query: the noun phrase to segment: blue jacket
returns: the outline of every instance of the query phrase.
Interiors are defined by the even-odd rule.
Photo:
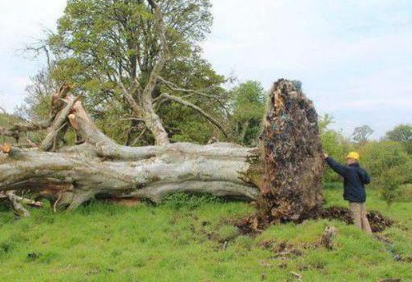
[[[370,178],[366,171],[360,167],[361,166],[357,163],[347,166],[340,164],[330,157],[329,156],[326,160],[330,167],[337,173],[341,175],[344,179],[344,199],[350,202],[359,203],[364,203],[366,200],[366,196],[365,185],[370,183]]]

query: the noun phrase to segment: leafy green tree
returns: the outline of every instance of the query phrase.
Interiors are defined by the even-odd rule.
[[[234,134],[238,142],[245,145],[255,145],[261,129],[261,122],[264,116],[266,97],[265,91],[260,83],[256,81],[247,81],[234,88],[231,92],[233,113],[232,120],[234,130]]]
[[[388,204],[392,203],[399,191],[399,186],[408,183],[412,182],[412,177],[411,173],[412,167],[412,159],[407,153],[404,146],[401,143],[392,141],[382,141],[378,142],[374,142],[371,142],[360,148],[361,160],[362,164],[368,171],[371,175],[372,179],[372,185],[378,187],[382,193],[382,197]]]
[[[400,198],[400,189],[401,185],[404,181],[404,177],[401,173],[397,168],[392,168],[382,172],[382,173],[378,178],[376,182],[377,187],[381,190],[381,197],[387,204],[389,206],[399,198]]]
[[[391,140],[389,141],[394,141],[402,143],[405,147],[409,154],[412,154],[412,125],[407,124],[403,124],[396,127],[392,130],[386,133],[386,139]]]
[[[52,73],[54,80],[76,83],[78,92],[83,94],[85,103],[92,116],[100,121],[99,126],[112,137],[127,144],[140,143],[138,137],[143,136],[141,143],[151,143],[153,139],[158,144],[166,144],[170,141],[168,134],[174,135],[176,124],[169,124],[168,108],[177,103],[194,111],[201,123],[208,125],[212,124],[224,131],[219,125],[224,117],[220,101],[224,92],[220,86],[224,78],[216,74],[208,63],[202,59],[199,44],[210,30],[212,19],[209,0],[163,0],[157,2],[153,0],[69,0],[63,16],[59,19],[57,33],[51,35],[47,42],[54,56],[56,66]],[[183,91],[182,88],[196,90],[191,92]],[[199,110],[199,105],[205,106],[204,111]],[[192,112],[189,116],[193,119]]]
[[[363,126],[355,128],[353,133],[352,136],[354,141],[359,145],[363,145],[369,141],[369,137],[374,133],[374,131],[370,126],[366,125]]]
[[[406,152],[405,148],[399,142],[389,141],[381,141],[379,142],[375,141],[369,143],[362,147],[359,151],[361,155],[361,159],[364,166],[369,170],[372,175],[375,175],[375,178],[379,176],[383,171],[396,167],[406,175],[408,174],[408,168],[407,166],[411,159]]]
[[[177,60],[166,67],[164,77],[167,77],[169,81],[175,83],[164,83],[161,88],[161,93],[172,93],[176,96],[181,97],[203,110],[218,121],[227,131],[228,108],[227,103],[231,97],[228,93],[222,86],[226,81],[225,77],[216,73],[208,62],[202,58],[199,49],[188,57]],[[192,142],[203,144],[208,142],[211,137],[215,137],[221,140],[225,138],[221,131],[206,118],[195,111],[183,105],[165,100],[160,105],[158,112],[162,119],[172,141],[175,142],[179,141]]]

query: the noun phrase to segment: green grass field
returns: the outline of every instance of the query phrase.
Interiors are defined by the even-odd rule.
[[[412,241],[411,237],[412,221],[412,202],[395,203],[389,208],[378,198],[376,193],[369,192],[368,208],[378,210],[397,221],[396,225],[382,233],[394,243],[387,245],[342,222],[322,220],[306,222],[300,225],[290,224],[272,227],[256,238],[238,235],[230,220],[253,213],[253,207],[244,203],[228,203],[192,200],[185,205],[180,201],[172,201],[160,206],[142,205],[133,209],[99,203],[84,207],[72,213],[54,214],[48,209],[32,211],[32,218],[16,220],[10,212],[0,212],[0,281],[66,281],[157,281],[299,281],[291,272],[303,275],[301,281],[380,281],[386,278],[400,278],[404,281],[412,281]],[[322,232],[329,224],[338,228],[335,250],[330,251],[318,245]],[[341,189],[329,187],[325,191],[328,205],[347,205],[341,198]],[[393,256],[400,256],[404,261],[396,261]]]

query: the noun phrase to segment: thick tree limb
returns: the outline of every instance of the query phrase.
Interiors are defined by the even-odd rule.
[[[6,156],[0,157],[0,190],[37,189],[43,189],[62,190],[57,187],[73,187],[69,193],[64,192],[65,198],[59,205],[69,205],[69,209],[74,209],[84,202],[98,195],[147,198],[157,203],[172,193],[180,192],[197,193],[211,193],[215,195],[247,200],[255,200],[259,192],[255,176],[248,173],[255,167],[260,165],[248,159],[255,159],[257,153],[256,149],[243,148],[234,144],[220,143],[204,146],[186,143],[179,143],[162,146],[136,147],[136,148],[118,145],[105,135],[95,126],[80,102],[76,101],[73,106],[69,118],[71,124],[85,139],[87,144],[66,149],[56,153],[47,153],[34,150],[20,150],[10,146],[5,149]],[[11,153],[14,149],[21,156],[10,163]],[[115,161],[102,161],[100,157],[117,160]],[[74,97],[68,96],[68,100],[75,101]]]
[[[45,121],[35,122],[31,122],[24,124],[22,123],[13,125],[12,127],[8,129],[0,127],[0,135],[2,136],[6,136],[15,138],[17,140],[19,139],[21,134],[24,133],[30,132],[47,129],[51,124],[53,119],[52,118],[50,119]]]
[[[155,0],[148,0],[150,6],[152,7],[155,18],[155,25],[158,32],[160,45],[160,51],[156,62],[150,73],[149,78],[142,94],[141,101],[141,106],[143,109],[143,114],[142,118],[144,118],[147,127],[153,134],[156,141],[156,145],[166,145],[170,143],[167,133],[159,117],[156,113],[153,106],[153,100],[152,95],[161,72],[163,69],[169,57],[169,52],[166,33],[166,27],[163,18],[163,14]]]
[[[5,129],[7,128],[0,127],[0,136],[11,137],[17,140],[18,140],[20,136],[19,132],[11,130],[12,129]]]
[[[247,121],[244,121],[242,125],[241,132],[240,132],[238,140],[241,142],[244,142],[245,137],[248,129],[249,127],[249,120],[245,120]]]
[[[228,137],[228,133],[227,132],[221,124],[221,123],[208,114],[199,107],[179,97],[173,96],[166,93],[164,93],[159,96],[161,97],[170,100],[190,108],[197,112],[208,120],[221,130],[221,132],[226,136],[224,137]]]
[[[10,191],[5,193],[10,202],[13,209],[18,216],[29,217],[30,215],[29,211],[26,210],[23,206],[21,202],[21,197],[16,196],[12,191]]]
[[[65,105],[65,99],[70,92],[70,91],[74,89],[75,86],[64,83],[62,85],[57,93],[53,95],[52,100],[52,106],[51,113],[51,117],[54,118],[57,114]]]
[[[0,198],[4,198],[5,197],[10,198],[11,195],[15,200],[20,202],[23,204],[28,205],[34,207],[39,207],[37,208],[43,207],[43,203],[38,201],[36,201],[26,198],[16,195],[13,191],[9,191],[5,194],[0,193]]]
[[[65,106],[67,94],[73,89],[74,85],[63,84],[57,93],[53,95],[52,100],[52,104],[50,118],[47,120],[37,122],[33,121],[28,123],[19,123],[14,125],[8,129],[0,127],[0,135],[3,136],[13,137],[18,141],[22,133],[32,132],[35,131],[44,130],[52,126],[58,114],[62,109]],[[49,139],[44,145],[47,147],[51,141]],[[71,109],[66,107],[66,111]],[[52,139],[52,136],[47,137]]]
[[[149,4],[153,9],[156,22],[156,27],[158,31],[160,46],[161,50],[160,51],[159,57],[155,65],[152,70],[147,84],[143,92],[143,97],[150,98],[155,87],[156,83],[165,64],[168,59],[169,51],[167,41],[165,24],[163,18],[163,14],[155,0],[148,0]]]
[[[129,161],[102,161],[84,147],[81,153],[73,152],[49,153],[32,150],[24,150],[24,159],[10,162],[4,157],[0,158],[0,190],[39,189],[44,186],[49,187],[68,185],[74,185],[71,209],[75,208],[82,203],[100,194],[105,194],[115,196],[131,196],[149,199],[157,203],[169,194],[178,192],[201,193],[209,192],[215,195],[233,198],[253,200],[259,195],[259,190],[248,175],[249,170],[254,165],[248,162],[248,158],[253,156],[257,153],[251,149],[241,148],[226,144],[216,144],[208,146],[202,146],[186,143],[177,143],[165,147],[139,148],[142,154],[152,154],[152,158]]]
[[[46,137],[43,141],[40,147],[43,151],[48,151],[55,148],[56,146],[56,142],[58,142],[57,138],[59,133],[63,128],[71,111],[73,106],[76,102],[78,99],[73,96],[69,96],[65,101],[67,103],[65,107],[57,114],[55,119],[53,123],[49,129],[49,132]]]

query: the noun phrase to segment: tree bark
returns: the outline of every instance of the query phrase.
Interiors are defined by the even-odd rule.
[[[247,131],[249,127],[249,121],[247,120],[243,122],[241,130],[238,141],[243,143],[246,136]]]
[[[167,133],[162,123],[160,118],[153,108],[153,102],[151,96],[149,97],[143,97],[144,101],[143,102],[143,107],[144,111],[143,118],[145,122],[146,127],[151,131],[155,139],[155,144],[160,146],[170,144],[169,138]]]
[[[275,85],[269,97],[266,118],[259,148],[246,148],[235,144],[225,143],[216,143],[204,146],[187,143],[164,144],[160,146],[134,147],[121,146],[105,135],[96,127],[80,102],[70,95],[64,99],[74,102],[67,120],[84,140],[84,144],[59,150],[52,153],[34,149],[20,149],[9,146],[2,146],[3,153],[0,157],[0,191],[19,190],[26,189],[51,191],[58,206],[65,206],[71,210],[93,198],[111,197],[148,199],[154,202],[159,202],[170,194],[178,192],[197,193],[209,193],[213,195],[251,201],[257,199],[260,211],[252,220],[256,228],[274,221],[299,221],[308,217],[319,208],[322,202],[321,180],[323,172],[323,160],[317,125],[317,116],[312,104],[290,81],[280,80]],[[63,106],[60,112],[67,113]]]
[[[254,163],[248,163],[248,159],[256,155],[256,150],[238,147],[232,144],[218,143],[206,146],[201,146],[188,143],[178,143],[160,147],[130,148],[121,146],[111,147],[102,147],[97,151],[92,145],[83,145],[76,148],[70,148],[54,153],[41,152],[36,149],[21,150],[19,157],[15,158],[8,154],[0,157],[0,191],[28,189],[33,190],[46,188],[71,193],[73,197],[69,203],[71,210],[88,200],[99,195],[106,195],[120,197],[134,197],[159,202],[165,197],[175,192],[202,193],[209,193],[214,195],[244,200],[255,200],[259,194],[259,190],[253,181],[253,177],[247,177]],[[99,155],[108,158],[103,161]]]

